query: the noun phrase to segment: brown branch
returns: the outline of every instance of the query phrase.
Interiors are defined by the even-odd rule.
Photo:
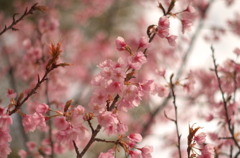
[[[235,102],[236,100],[237,84],[237,77],[236,79],[237,75],[237,72],[235,71],[234,70],[233,75],[234,89],[233,101]]]
[[[31,96],[36,93],[36,91],[40,86],[43,82],[47,80],[47,75],[53,70],[59,67],[63,67],[71,65],[67,63],[63,63],[57,64],[57,59],[58,61],[61,52],[62,52],[60,48],[61,47],[61,43],[59,41],[58,44],[55,46],[52,42],[51,45],[48,47],[50,48],[50,52],[49,52],[52,56],[53,57],[49,60],[47,66],[46,64],[46,68],[45,73],[41,79],[40,78],[38,74],[38,81],[34,88],[29,92],[25,98],[23,93],[21,93],[18,99],[16,104],[12,104],[14,105],[14,109],[11,108],[13,108],[11,104],[9,106],[7,111],[9,115],[13,115],[12,114],[17,112],[20,108],[29,98]]]
[[[47,75],[55,68],[51,68],[53,69],[46,70],[44,75],[40,80],[38,75],[38,82],[35,86],[27,95],[22,101],[17,102],[17,104],[16,104],[14,109],[9,111],[9,115],[11,115],[17,112],[17,110],[19,110],[22,105],[29,99],[29,97],[36,93],[36,91],[40,86],[43,82],[47,80]]]
[[[92,134],[92,135],[88,143],[79,155],[79,153],[77,153],[77,158],[82,158],[83,156],[92,144],[95,140],[95,138],[100,131],[102,127],[103,126],[99,125],[97,127]]]
[[[175,124],[177,134],[178,142],[177,146],[179,155],[180,158],[182,158],[181,151],[181,141],[180,143],[181,135],[179,134],[178,119],[178,115],[176,101],[176,96],[174,90],[174,86],[175,86],[173,82],[173,75],[174,77],[173,73],[170,78],[170,87],[172,95],[174,108],[175,110],[175,117],[174,121],[173,119],[171,119]]]
[[[220,91],[223,102],[224,109],[225,111],[225,115],[228,129],[231,135],[232,139],[237,147],[238,147],[239,152],[240,150],[240,146],[234,135],[234,125],[231,126],[231,120],[228,113],[228,109],[227,100],[224,95],[224,92],[222,88],[220,77],[218,73],[216,61],[214,54],[214,49],[211,45],[212,56],[214,67],[214,71],[217,79],[218,85],[218,87]]]
[[[95,138],[95,141],[109,143],[118,144],[120,142],[118,141],[110,141],[103,139]]]
[[[52,131],[53,127],[52,126],[52,119],[49,119],[48,122],[49,129],[48,133],[49,137],[48,135],[49,139],[51,148],[51,153],[50,157],[53,158],[55,157],[54,146],[54,142],[52,136]],[[48,92],[49,88],[48,90],[48,85],[49,83],[47,79],[46,82],[46,87],[45,91],[46,97],[46,104],[49,105],[50,108],[50,104]],[[51,112],[49,110],[47,113],[49,117]]]
[[[73,139],[73,144],[76,152],[78,156],[79,155],[80,155],[78,148],[74,140]]]
[[[94,133],[94,130],[92,125],[90,121],[91,120],[87,120],[88,123],[91,129],[92,133]]]
[[[234,157],[234,158],[238,158],[239,154],[240,156],[240,151],[238,152],[237,152],[235,156]]]
[[[181,64],[178,70],[177,69],[177,73],[176,77],[179,78],[182,74],[186,64],[189,57],[192,52],[193,47],[203,27],[204,18],[203,16],[200,20],[195,32],[193,35],[189,44],[189,46],[185,54],[182,59],[183,59]],[[142,132],[141,130],[141,135],[144,137],[147,133],[147,131],[151,126],[154,121],[154,119],[157,115],[167,104],[170,98],[170,96],[168,96],[168,97],[164,99],[160,105],[151,113],[150,112],[150,116],[148,120],[143,127]],[[208,6],[204,12],[205,15],[214,1],[215,0],[211,0]]]
[[[85,147],[79,155],[77,152],[77,158],[82,158],[83,156],[89,148],[93,142],[98,140],[98,139],[96,140],[96,137],[97,135],[100,131],[102,127],[101,125],[98,125],[96,129],[94,130],[89,120],[88,122],[90,127],[92,131],[92,135],[89,141]],[[108,110],[109,111],[113,110],[114,109],[117,102],[120,97],[119,95],[116,95]]]
[[[23,20],[25,16],[26,17],[28,15],[33,14],[33,11],[38,10],[40,9],[37,7],[38,3],[35,3],[28,11],[28,9],[27,7],[25,11],[18,19],[14,18],[20,13],[15,13],[12,18],[13,19],[11,25],[10,24],[7,28],[6,24],[4,28],[0,33],[0,36],[7,31],[11,29],[14,31],[15,31],[19,30],[13,27],[19,22]]]

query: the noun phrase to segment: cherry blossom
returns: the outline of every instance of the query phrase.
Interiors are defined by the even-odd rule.
[[[142,140],[142,136],[140,134],[136,133],[131,133],[128,137],[131,141],[136,142],[141,142]]]
[[[116,40],[116,48],[119,52],[120,51],[126,50],[127,43],[126,45],[124,38],[119,36]]]
[[[43,104],[39,104],[36,109],[36,112],[44,114],[45,113],[49,110],[49,106],[47,104],[41,103]]]
[[[69,122],[67,122],[65,117],[63,116],[58,116],[60,117],[55,117],[54,122],[54,124],[58,129],[63,130],[67,129],[70,125]]]
[[[7,94],[8,92],[7,97],[10,98],[14,98],[18,95],[13,91],[15,90],[9,89],[8,90]]]
[[[101,151],[94,150],[94,155],[100,158],[117,158],[119,153],[134,158],[149,158],[154,157],[158,150],[153,148],[147,138],[150,134],[153,139],[156,135],[163,139],[157,139],[164,145],[159,148],[163,152],[167,149],[172,157],[211,158],[225,156],[237,157],[239,153],[239,125],[240,121],[238,112],[240,79],[240,64],[238,60],[239,50],[237,46],[229,51],[226,46],[225,55],[234,54],[236,58],[219,59],[222,49],[212,47],[212,65],[205,64],[200,68],[191,67],[191,72],[186,66],[193,61],[193,49],[206,33],[206,42],[222,42],[227,44],[224,32],[228,31],[228,35],[232,34],[239,36],[239,13],[235,13],[235,17],[231,17],[232,10],[227,10],[229,17],[225,20],[228,25],[215,26],[205,21],[212,21],[212,12],[218,16],[213,9],[214,2],[206,0],[196,0],[186,1],[164,0],[157,3],[147,2],[134,2],[128,3],[124,0],[116,3],[112,0],[80,1],[70,1],[59,0],[59,3],[48,3],[44,2],[33,4],[29,1],[11,1],[11,7],[5,7],[0,13],[0,20],[3,25],[0,30],[1,43],[0,48],[0,77],[4,94],[0,99],[0,156],[4,158],[10,156],[11,149],[16,140],[11,135],[15,132],[27,149],[18,151],[18,155],[22,158],[30,156],[37,158],[52,157],[71,152],[75,153],[77,157],[91,157],[94,147],[103,146],[107,148]],[[189,126],[189,136],[184,137],[187,125],[191,122],[198,124],[198,120],[202,122],[202,127]],[[155,13],[158,19],[150,18],[152,5],[159,11]],[[16,129],[19,120],[16,116],[22,117],[23,134],[20,127]],[[228,6],[238,1],[230,0],[218,2]],[[169,128],[159,131],[155,129],[160,123]],[[214,124],[214,130],[203,128],[209,122]],[[40,140],[33,143],[32,137],[24,136],[24,133]],[[169,127],[169,123],[175,123],[175,128]],[[9,8],[16,14],[9,15]],[[54,41],[59,41],[55,46]],[[136,15],[143,10],[142,14]]]

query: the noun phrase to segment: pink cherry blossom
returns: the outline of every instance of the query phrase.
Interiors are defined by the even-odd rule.
[[[191,20],[183,19],[182,21],[181,19],[182,25],[182,33],[185,33],[186,30],[189,31],[191,30],[192,22]]]
[[[172,35],[169,36],[165,38],[169,41],[168,42],[171,46],[175,46],[176,45],[176,41],[177,37],[178,36]]]
[[[2,127],[0,127],[0,145],[7,144],[9,144],[7,143],[12,141],[11,135],[10,137],[9,133],[9,130],[7,130]]]
[[[29,151],[33,151],[36,147],[36,143],[32,141],[30,141],[26,143],[27,146]]]
[[[46,126],[46,120],[45,116],[40,113],[36,113],[38,112],[34,113],[32,116],[32,120],[33,119],[36,125],[36,126],[40,127],[40,129],[44,131],[44,129]]]
[[[43,154],[50,155],[51,155],[51,147],[49,146],[43,146],[42,148],[41,146],[41,150],[45,153]]]
[[[44,116],[40,113],[35,113],[31,115],[24,115],[22,121],[22,123],[26,133],[28,133],[28,131],[29,131],[33,132],[36,128],[38,126],[42,128],[40,129],[44,129],[46,126],[46,121]]]
[[[103,67],[101,73],[100,73],[104,78],[111,79],[112,77],[112,71],[111,67]]]
[[[29,131],[33,132],[36,128],[37,124],[35,120],[33,119],[32,115],[24,115],[22,121],[23,126],[26,133],[28,133],[28,131]]]
[[[152,90],[152,88],[153,90],[152,85],[154,81],[152,80],[146,80],[148,81],[144,81],[140,83],[139,82],[139,86],[142,91],[148,92]]]
[[[18,154],[20,157],[21,158],[26,158],[28,154],[27,153],[25,150],[20,150],[19,149]]]
[[[107,136],[110,136],[117,133],[116,125],[110,125],[104,128],[104,132],[105,132]]]
[[[14,98],[18,95],[13,91],[15,90],[9,89],[8,88],[7,97],[10,98]]]
[[[83,140],[84,139],[88,136],[88,130],[85,126],[81,124],[82,125],[78,125],[78,127],[73,127],[68,130],[67,131],[68,138],[71,140],[75,140],[79,139]]]
[[[158,30],[157,35],[162,38],[165,38],[169,36],[169,29],[167,28],[160,28],[162,27],[158,28]]]
[[[141,157],[141,153],[138,152],[133,150],[131,150],[130,149],[129,154],[131,157],[132,158],[140,158]]]
[[[148,39],[145,37],[141,37],[139,41],[139,43],[138,50],[140,48],[144,49],[148,47],[149,45]]]
[[[206,136],[206,133],[202,132],[197,135],[193,137],[195,138],[192,140],[195,140],[197,144],[201,144],[205,143],[206,139],[205,140]]]
[[[186,10],[187,12],[191,13],[195,13],[196,12],[195,8],[190,5],[189,4]]]
[[[169,19],[169,18],[165,16],[161,16],[163,17],[160,17],[158,24],[159,27],[163,29],[168,29],[170,24]]]
[[[162,68],[160,68],[154,71],[159,75],[159,76],[164,77],[166,72],[166,68],[160,67]]]
[[[106,111],[98,115],[98,121],[101,126],[106,127],[113,125],[118,124],[118,120],[116,114],[113,114],[113,113],[109,111]]]
[[[22,43],[22,45],[23,45],[25,49],[29,49],[31,46],[31,41],[28,37],[27,39],[24,39]]]
[[[122,111],[126,112],[130,109],[133,109],[134,108],[134,104],[132,102],[125,99],[121,99],[117,104],[119,110]]]
[[[124,88],[121,94],[120,95],[120,96],[128,101],[130,101],[132,104],[133,102],[138,96],[139,95],[140,95],[138,87],[135,85],[126,85],[128,86],[124,86]]]
[[[9,115],[5,114],[0,114],[0,127],[8,129],[8,128],[12,123],[12,119]]]
[[[137,70],[141,68],[142,64],[146,63],[147,61],[147,60],[144,54],[142,54],[144,53],[140,51],[136,53],[133,57],[129,57],[128,59],[128,63],[129,65],[132,69],[136,69]]]
[[[110,150],[109,150],[105,153],[101,152],[98,158],[115,158],[114,154],[113,156],[114,152],[111,148]]]
[[[123,68],[114,68],[112,72],[112,78],[113,80],[123,82],[126,76],[126,73]]]
[[[81,115],[84,114],[85,110],[85,109],[82,105],[78,105],[78,106],[72,109],[72,115],[75,116]]]
[[[42,50],[39,48],[35,48],[31,47],[27,52],[24,58],[29,61],[29,60],[33,62],[34,62],[38,59],[42,57]]]
[[[39,104],[36,109],[36,112],[44,114],[45,113],[49,110],[49,106],[47,104],[41,103],[43,104]]]
[[[121,92],[123,88],[123,83],[117,81],[113,81],[113,83],[112,81],[108,87],[107,86],[107,91],[111,93],[121,93]]]
[[[210,144],[208,144],[204,146],[201,150],[201,155],[197,156],[197,158],[214,158],[214,146]]]
[[[214,116],[211,114],[209,114],[205,117],[206,121],[210,121],[214,119]]]
[[[163,85],[159,84],[155,84],[155,88],[154,89],[153,94],[158,94],[159,97],[165,97],[169,95],[169,91],[168,88]]]
[[[117,127],[117,132],[120,134],[125,134],[128,130],[128,126],[122,123],[119,123]]]
[[[89,102],[94,103],[101,105],[101,104],[105,104],[107,99],[108,99],[108,94],[105,89],[98,89],[94,91],[92,97],[91,96],[91,101]]]
[[[136,142],[141,142],[142,140],[142,136],[140,134],[136,133],[131,133],[128,137],[131,141]]]
[[[65,148],[61,143],[55,143],[54,146],[54,152],[60,154],[64,153],[66,149]]]
[[[55,134],[55,138],[57,142],[61,143],[65,143],[64,144],[70,141],[67,131],[63,130],[64,131],[59,131]]]
[[[240,54],[240,49],[239,48],[235,48],[234,52],[238,57]]]
[[[65,117],[63,116],[59,116],[54,118],[54,123],[55,127],[56,127],[61,130],[65,130],[66,129],[70,126],[69,122],[67,122]]]
[[[127,49],[125,48],[127,45],[125,42],[124,38],[119,36],[119,38],[118,36],[115,42],[116,44],[116,48],[118,51],[122,51]]]
[[[152,158],[151,154],[153,151],[153,147],[148,145],[147,146],[143,146],[145,147],[139,149],[139,148],[137,149],[141,150],[142,154],[142,158]]]
[[[0,144],[0,152],[1,158],[7,158],[10,153],[11,153],[11,149],[9,148],[9,144],[5,144],[7,143],[3,144]]]

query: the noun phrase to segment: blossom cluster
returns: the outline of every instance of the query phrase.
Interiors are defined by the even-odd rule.
[[[152,2],[134,1],[123,0],[119,1],[108,0],[104,1],[97,0],[91,2],[86,0],[78,1],[70,1],[59,0],[58,3],[41,1],[49,7],[36,3],[29,7],[32,2],[27,0],[20,0],[11,2],[14,9],[20,13],[8,18],[8,14],[0,11],[0,20],[7,24],[0,31],[1,43],[0,52],[0,80],[7,78],[9,88],[4,91],[6,97],[0,98],[0,157],[4,158],[15,154],[15,141],[10,133],[10,126],[13,128],[21,126],[16,132],[25,145],[17,152],[21,158],[32,157],[36,158],[55,157],[73,150],[78,158],[86,157],[113,158],[124,155],[133,158],[151,158],[164,149],[168,148],[172,157],[205,158],[211,158],[224,156],[231,157],[238,157],[240,152],[239,135],[239,90],[240,68],[238,60],[240,53],[239,46],[235,47],[234,52],[237,58],[225,60],[224,64],[218,64],[213,47],[212,52],[213,65],[209,70],[189,68],[185,67],[188,63],[192,49],[203,27],[205,20],[211,17],[209,11],[214,3],[210,0],[194,0],[188,1],[164,0],[153,5],[162,13],[153,24],[148,24],[141,14],[137,19],[133,28],[125,22],[135,10],[130,6],[145,7],[145,3],[152,4]],[[224,39],[219,37],[231,32],[239,37],[239,13],[234,18],[226,21],[228,28],[211,26],[210,33],[205,36],[207,42],[218,42]],[[203,120],[207,123],[218,123],[208,132],[197,133],[201,127],[194,128],[190,126],[188,137],[183,137],[187,124],[196,120]],[[147,136],[151,137],[160,136],[163,146],[154,147],[153,143],[142,141]],[[164,127],[170,122],[175,123],[175,129]],[[235,0],[224,0],[225,4],[230,7]],[[172,35],[173,29],[179,30],[179,34]],[[175,28],[173,20],[180,22]],[[54,45],[54,40],[62,41]],[[14,119],[17,114],[22,119]],[[20,11],[22,7],[26,8],[25,12]],[[30,20],[27,16],[36,16]],[[72,13],[65,15],[66,10]],[[34,13],[39,10],[41,14]],[[120,27],[121,22],[125,27]],[[164,130],[168,131],[162,135]],[[128,4],[126,8],[122,6]]]

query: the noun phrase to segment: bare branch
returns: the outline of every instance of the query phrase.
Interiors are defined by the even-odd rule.
[[[18,19],[16,19],[16,15],[20,14],[18,13],[13,14],[12,20],[13,18],[11,25],[10,24],[7,28],[6,24],[4,28],[0,33],[0,36],[7,31],[11,29],[14,31],[17,31],[18,29],[14,27],[15,25],[21,21],[27,16],[34,13],[33,12],[33,11],[38,10],[39,10],[38,5],[37,7],[38,3],[35,3],[30,9],[29,11],[27,7],[25,11]]]

